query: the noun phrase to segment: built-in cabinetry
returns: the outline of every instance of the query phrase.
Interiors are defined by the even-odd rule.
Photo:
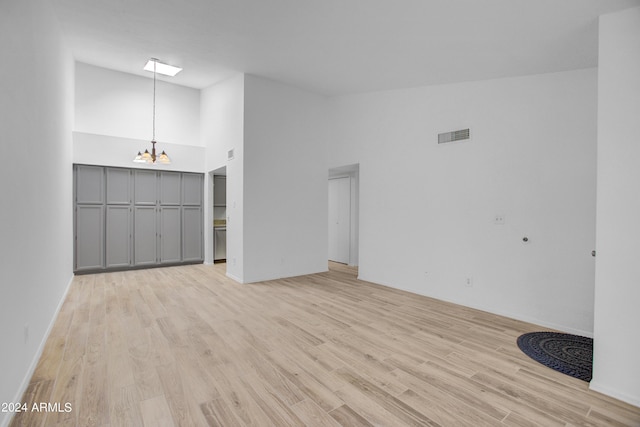
[[[198,262],[203,262],[203,174],[81,165],[74,165],[74,231],[75,235],[74,256],[74,272],[83,272],[135,268]]]

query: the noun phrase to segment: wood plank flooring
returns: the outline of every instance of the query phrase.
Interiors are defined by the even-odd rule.
[[[22,402],[29,405],[40,402],[70,404],[71,410],[18,413],[10,426],[457,426],[640,426],[640,409],[588,390],[588,384],[543,367],[520,352],[515,338],[540,327],[357,280],[355,269],[335,264],[325,273],[253,284],[240,285],[225,277],[225,264],[199,265],[76,276]]]

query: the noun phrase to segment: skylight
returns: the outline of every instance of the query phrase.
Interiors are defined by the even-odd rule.
[[[182,70],[182,68],[166,64],[153,59],[150,59],[145,66],[143,70],[154,72],[154,62],[155,64],[155,71],[156,73],[172,77]]]

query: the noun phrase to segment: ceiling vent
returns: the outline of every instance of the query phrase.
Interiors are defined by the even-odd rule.
[[[464,129],[450,132],[442,133],[438,135],[438,144],[440,144],[470,139],[470,129]]]

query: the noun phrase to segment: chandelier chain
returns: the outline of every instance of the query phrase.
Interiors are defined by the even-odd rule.
[[[155,141],[155,126],[156,104],[156,67],[157,63],[154,59],[154,64],[153,85],[153,110],[152,131],[152,140]]]
[[[153,86],[152,119],[152,138],[151,143],[152,145],[151,150],[145,149],[143,154],[139,151],[133,161],[136,163],[145,163],[154,165],[158,163],[166,165],[171,164],[171,160],[163,149],[160,155],[156,155],[156,142],[155,138],[156,118],[156,102],[157,96],[156,92],[157,86],[157,76],[158,60],[152,57],[144,69],[147,71],[153,71]],[[153,62],[152,69],[151,66],[151,62]],[[162,63],[160,63],[161,67]]]

